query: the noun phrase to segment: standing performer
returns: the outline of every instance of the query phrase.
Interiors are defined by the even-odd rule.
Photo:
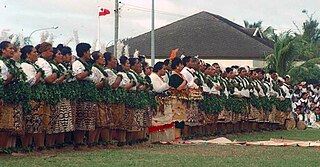
[[[174,123],[172,119],[173,114],[171,108],[171,99],[166,95],[166,91],[169,90],[170,86],[164,81],[162,77],[166,74],[165,66],[163,62],[157,62],[154,66],[153,71],[150,76],[151,82],[153,86],[153,91],[157,93],[156,98],[155,96],[157,103],[157,108],[156,113],[152,117],[151,127],[149,129],[150,137],[149,139],[151,143],[158,142],[169,142],[174,141],[175,137]]]
[[[89,133],[89,142],[96,137],[95,136],[96,112],[96,106],[91,101],[95,99],[87,99],[84,97],[80,97],[83,98],[76,101],[76,125],[75,130],[76,130],[74,134],[76,147],[84,144],[84,139],[86,131]],[[80,94],[88,98],[92,98],[86,93],[94,94],[96,92],[87,92],[90,91],[96,91],[93,89],[94,85],[92,81],[94,80],[94,76],[92,72],[92,65],[89,63],[91,54],[90,51],[91,46],[86,43],[80,43],[76,46],[77,56],[80,58],[73,62],[72,66],[72,70],[74,75],[76,79],[83,89],[88,88],[91,90],[79,90],[83,92]]]
[[[26,74],[26,78],[25,82],[28,83],[34,90],[36,85],[40,84],[41,78],[44,73],[35,63],[38,60],[37,53],[36,49],[31,45],[25,45],[21,50],[22,54],[21,55],[21,62],[22,60],[21,67],[22,71]],[[43,121],[43,117],[41,117],[37,114],[32,112],[37,110],[33,108],[30,114],[25,114],[25,134],[21,137],[22,143],[22,147],[26,149],[27,147],[31,145],[32,141],[32,136],[35,132],[39,132],[39,130],[43,128],[41,128],[41,122]],[[36,99],[32,99],[30,100],[34,100]]]
[[[68,72],[67,68],[68,67],[64,65],[64,57],[61,53],[57,48],[53,48],[53,60],[51,61],[50,62],[54,70],[58,72],[58,77],[56,81],[55,80],[55,85],[50,85],[57,87],[61,92],[62,90],[61,97],[62,95],[61,101],[55,105],[52,105],[51,108],[53,112],[52,119],[51,133],[53,134],[53,138],[55,138],[51,141],[47,141],[49,142],[47,146],[56,144],[62,145],[64,142],[65,133],[67,132],[74,131],[74,126],[73,121],[71,104],[69,98],[66,94],[68,92],[64,92],[62,91],[67,91],[65,89],[68,83],[67,82],[71,77],[72,74],[70,70]]]
[[[8,41],[4,41],[0,43],[0,83],[3,88],[3,97],[0,97],[0,140],[0,147],[15,147],[16,141],[16,135],[23,132],[22,119],[22,110],[21,101],[25,99],[20,99],[20,94],[23,90],[22,91],[23,87],[20,88],[22,82],[21,82],[20,78],[23,77],[23,73],[18,69],[15,63],[12,59],[14,52],[13,45]]]
[[[172,106],[173,114],[173,121],[175,121],[175,128],[176,126],[175,133],[175,139],[180,141],[181,137],[181,130],[183,130],[186,119],[187,119],[186,114],[186,106],[182,103],[182,99],[177,99],[179,95],[180,96],[185,99],[187,95],[187,91],[188,85],[187,87],[188,82],[185,78],[181,73],[183,67],[181,59],[175,57],[172,61],[171,65],[172,71],[173,69],[172,74],[169,79],[169,86],[173,87],[172,91],[175,96],[176,94],[176,98],[171,100],[173,100],[172,104],[176,104]],[[191,81],[193,77],[190,73],[191,80],[189,81]]]
[[[49,62],[52,58],[53,54],[53,49],[51,44],[46,42],[44,42],[40,44],[38,52],[40,53],[40,57],[38,59],[35,63],[41,69],[44,71],[44,75],[43,79],[45,84],[50,85],[50,84],[54,84],[58,77],[58,72],[54,70],[52,66]],[[51,120],[52,113],[49,105],[47,100],[44,105],[44,112],[46,113],[39,113],[40,115],[43,114],[44,131],[45,130],[49,130],[46,128],[50,128]],[[43,148],[44,144],[44,132],[38,131],[40,132],[35,132],[34,137],[35,135],[35,141],[39,140],[38,146]],[[53,139],[53,137],[50,133],[50,129],[46,139],[47,143],[47,144],[51,143]],[[37,145],[37,142],[34,143]]]
[[[104,53],[105,63],[106,68],[105,71],[108,76],[108,83],[112,90],[113,95],[115,96],[115,92],[118,91],[118,87],[119,87],[122,80],[122,75],[117,75],[116,66],[117,68],[117,61],[113,54],[110,52],[106,52]],[[122,103],[121,105],[119,101],[110,101],[110,104],[107,104],[110,109],[112,121],[110,127],[103,128],[101,133],[101,137],[102,141],[106,142],[110,142],[112,139],[112,129],[115,129],[116,129],[116,128],[115,124],[116,124],[115,120],[116,120],[114,116],[113,118],[113,113],[117,113],[115,112],[120,110],[119,109],[118,107],[123,105],[123,110],[124,108],[124,104]],[[116,130],[115,130],[115,132],[116,134]]]
[[[98,101],[97,106],[97,107],[96,128],[94,141],[89,141],[97,143],[99,140],[102,130],[106,128],[106,127],[110,127],[110,119],[111,119],[108,114],[109,110],[107,105],[105,102],[105,100],[109,94],[103,94],[103,89],[107,89],[108,93],[112,89],[108,90],[109,86],[108,85],[108,75],[105,71],[105,59],[104,55],[100,52],[95,50],[92,54],[93,64],[92,71],[94,75],[94,79],[93,81],[98,89],[101,96],[101,100]]]

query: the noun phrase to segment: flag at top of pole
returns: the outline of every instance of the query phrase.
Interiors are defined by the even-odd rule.
[[[110,11],[108,9],[104,8],[100,8],[99,11],[99,16],[104,16],[110,14]]]

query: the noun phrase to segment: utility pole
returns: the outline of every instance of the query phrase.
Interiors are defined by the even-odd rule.
[[[115,0],[115,22],[114,37],[114,53],[113,53],[116,58],[118,58],[117,55],[117,46],[118,38],[119,22],[119,5],[118,0]]]
[[[154,26],[154,0],[152,0],[152,14],[151,18],[152,16],[151,21],[152,19],[151,24],[151,65],[154,66],[155,62],[155,41]]]

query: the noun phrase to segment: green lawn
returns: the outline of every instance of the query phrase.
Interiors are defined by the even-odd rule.
[[[208,145],[186,145],[182,146],[174,145],[153,145],[144,147],[134,147],[118,149],[106,149],[82,152],[80,151],[72,151],[48,154],[40,153],[32,153],[27,155],[17,156],[0,156],[0,166],[20,166],[24,167],[33,166],[150,166],[154,167],[159,166],[167,166],[165,167],[177,166],[263,166],[319,166],[320,148],[314,148],[289,147],[243,146],[230,146]],[[244,141],[269,140],[271,138],[297,139],[302,140],[316,140],[320,139],[320,130],[309,129],[305,131],[299,131],[297,130],[289,131],[267,132],[258,134],[228,135],[227,137],[233,140]]]

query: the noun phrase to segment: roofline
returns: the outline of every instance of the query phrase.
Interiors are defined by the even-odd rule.
[[[246,28],[233,22],[221,16],[206,12],[209,14],[215,17],[220,20],[236,29],[249,36],[253,39],[257,40],[258,41],[268,47],[272,49],[273,49],[273,46],[270,46],[268,42],[261,38],[253,38],[252,34],[250,34],[246,31],[243,29]]]

